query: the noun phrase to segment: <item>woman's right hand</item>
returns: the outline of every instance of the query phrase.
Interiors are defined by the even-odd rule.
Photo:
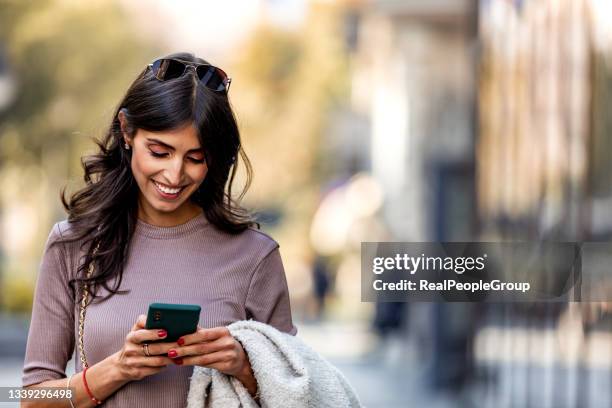
[[[118,371],[120,378],[127,381],[139,380],[148,376],[156,374],[163,370],[167,365],[174,364],[172,359],[166,356],[169,350],[178,346],[177,342],[167,343],[161,342],[148,345],[149,356],[145,356],[142,344],[143,342],[162,339],[168,335],[165,331],[156,329],[150,330],[145,329],[146,315],[140,315],[130,331],[127,335],[122,349],[114,354],[114,363]]]

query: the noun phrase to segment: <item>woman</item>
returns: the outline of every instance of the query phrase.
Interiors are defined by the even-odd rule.
[[[23,374],[23,386],[71,387],[76,391],[70,403],[78,407],[94,406],[102,401],[109,407],[184,407],[193,366],[210,367],[239,379],[253,397],[258,388],[246,352],[224,326],[238,320],[253,319],[294,335],[286,280],[276,241],[256,229],[248,214],[231,200],[231,190],[239,155],[244,159],[249,181],[252,171],[241,146],[238,128],[227,96],[230,80],[221,70],[190,54],[173,54],[148,65],[130,87],[117,110],[104,141],[98,143],[100,152],[83,160],[86,186],[67,200],[62,192],[62,202],[70,216],[53,227],[46,245],[37,282]],[[165,338],[165,330],[144,330],[147,307],[152,302],[197,304],[202,307],[199,330],[174,342],[162,342],[143,347],[144,342]],[[65,367],[80,340],[74,375],[66,379]],[[65,401],[37,401],[35,406],[69,406]]]

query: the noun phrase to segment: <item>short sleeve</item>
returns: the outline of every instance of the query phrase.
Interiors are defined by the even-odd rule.
[[[66,366],[72,355],[74,348],[74,293],[69,284],[69,277],[66,266],[67,264],[63,249],[63,243],[54,243],[61,235],[59,228],[59,224],[55,224],[47,240],[39,269],[34,295],[31,321],[28,336],[23,370],[22,383],[24,387],[49,380],[64,378]]]
[[[297,329],[293,324],[292,319],[289,295],[286,277],[280,254],[277,246],[259,263],[254,272],[251,280],[247,296],[245,307],[247,315],[247,319],[251,319],[271,325],[281,331],[286,332],[292,335],[296,335]]]

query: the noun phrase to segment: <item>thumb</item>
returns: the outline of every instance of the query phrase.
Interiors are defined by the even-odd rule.
[[[145,328],[147,316],[143,314],[142,314],[140,315],[139,315],[136,322],[132,328],[132,331],[143,329]]]

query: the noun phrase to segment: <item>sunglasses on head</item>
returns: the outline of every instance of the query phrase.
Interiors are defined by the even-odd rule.
[[[231,83],[231,79],[224,71],[217,67],[207,64],[201,64],[184,61],[172,58],[161,58],[148,65],[154,76],[160,81],[165,81],[178,78],[187,72],[188,67],[193,68],[197,77],[206,87],[216,92],[220,92],[227,93]]]

